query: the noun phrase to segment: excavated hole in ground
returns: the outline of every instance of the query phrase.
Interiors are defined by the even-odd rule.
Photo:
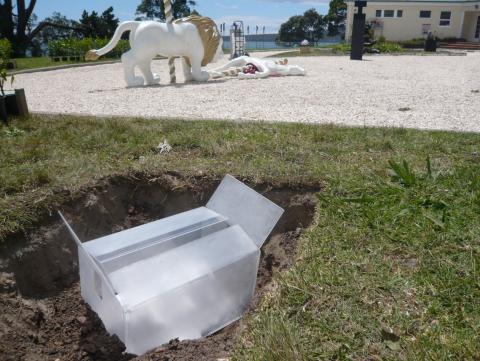
[[[117,337],[108,335],[101,322],[82,300],[80,293],[76,247],[56,215],[51,214],[27,235],[12,235],[0,253],[0,360],[106,360],[111,361],[132,360],[212,360],[228,357],[241,330],[241,319],[211,336],[200,340],[179,342],[175,340],[140,357],[123,353],[125,347]],[[73,196],[71,201],[58,207],[71,222],[82,240],[89,240],[188,210],[205,204],[219,183],[219,179],[203,178],[183,178],[179,176],[165,174],[155,178],[143,176],[119,176],[101,180],[96,186],[86,188]],[[294,260],[297,242],[302,230],[311,224],[315,209],[314,194],[320,189],[318,185],[297,185],[293,186],[262,184],[245,182],[286,210],[263,248],[257,280],[256,291],[249,312],[255,309],[262,297],[268,290],[274,273],[288,268]]]

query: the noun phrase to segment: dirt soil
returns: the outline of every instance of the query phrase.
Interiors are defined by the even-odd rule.
[[[118,338],[107,333],[100,320],[83,301],[80,292],[76,247],[53,211],[36,227],[27,234],[12,235],[0,251],[0,360],[24,360],[28,361],[45,360],[99,360],[118,361],[129,360],[216,360],[228,357],[242,329],[242,319],[210,336],[196,341],[172,341],[140,357],[124,353],[125,347]],[[106,179],[71,196],[71,202],[58,206],[71,222],[82,240],[89,240],[104,235],[204,205],[218,184],[219,179],[203,178],[183,178],[177,175],[165,174],[157,177],[141,175],[125,177],[121,176]],[[286,210],[263,249],[257,280],[256,294],[248,312],[252,312],[271,285],[272,275],[289,267],[294,259],[298,239],[301,231],[311,223],[314,212],[314,193],[319,190],[319,186],[253,184],[244,180],[251,186]]]

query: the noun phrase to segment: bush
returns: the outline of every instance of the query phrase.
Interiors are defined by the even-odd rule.
[[[417,39],[413,39],[405,41],[400,41],[399,43],[403,48],[410,49],[423,49],[425,41],[425,39],[421,38],[415,38]]]
[[[0,96],[5,96],[4,87],[6,82],[8,78],[7,69],[7,65],[9,61],[12,52],[12,48],[10,42],[6,39],[0,39]],[[13,77],[12,75],[11,80],[13,84]]]
[[[7,63],[10,59],[12,51],[12,48],[10,43],[8,39],[0,39],[0,61]]]
[[[339,43],[341,44],[336,44],[331,47],[333,52],[335,53],[339,52],[340,53],[347,53],[351,51],[351,47],[350,44],[344,43]]]
[[[380,37],[379,41],[372,45],[365,48],[367,53],[369,49],[377,49],[381,53],[397,53],[405,51],[400,44],[395,42],[385,41],[380,41],[382,40]],[[334,53],[348,53],[352,50],[350,44],[346,43],[339,43],[341,44],[336,44],[330,47]]]
[[[48,44],[49,53],[50,57],[75,56],[82,56],[89,50],[103,48],[111,39],[93,38],[70,38],[52,41],[51,40]],[[129,50],[130,46],[128,40],[120,40],[116,47],[112,51],[105,55],[107,58],[117,58],[121,56],[121,54]]]
[[[404,50],[400,44],[395,42],[383,41],[385,42],[379,42],[372,47],[376,49],[377,49],[382,53],[394,53],[403,52]]]

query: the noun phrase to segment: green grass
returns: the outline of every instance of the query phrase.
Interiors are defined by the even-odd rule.
[[[332,49],[322,48],[312,48],[311,52],[309,53],[300,53],[300,50],[293,50],[285,51],[279,50],[279,52],[274,54],[268,57],[303,57],[322,56],[343,55],[347,55],[348,53],[349,52],[341,51],[333,51]]]
[[[316,47],[312,48],[311,53],[300,53],[300,50],[296,50],[284,52],[279,54],[275,54],[274,57],[285,57],[308,56],[323,56],[340,55],[344,55],[349,54],[351,48],[349,44],[343,43],[328,45],[323,45]],[[386,42],[379,42],[371,47],[380,51],[380,53],[401,53],[406,52],[399,43],[384,41]]]
[[[13,70],[22,70],[39,68],[55,66],[61,65],[79,63],[74,61],[63,61],[55,62],[49,57],[32,57],[30,58],[20,58],[14,59],[17,64],[17,68]]]
[[[54,61],[49,57],[32,57],[30,58],[19,58],[13,59],[17,62],[17,67],[11,71],[17,71],[22,70],[33,69],[56,66],[73,64],[86,63],[82,61]],[[97,61],[106,61],[117,60],[117,59],[102,58]]]
[[[248,123],[159,120],[33,116],[30,120],[14,122],[13,127],[0,129],[0,232],[2,236],[30,227],[37,221],[38,215],[64,201],[67,191],[74,191],[102,176],[133,172],[160,173],[173,170],[185,175],[210,174],[220,176],[227,172],[254,180],[293,183],[322,183],[314,224],[302,237],[297,260],[291,269],[275,276],[274,286],[257,311],[245,319],[243,333],[232,358],[239,360],[478,360],[480,356],[480,280],[478,271],[480,259],[480,135],[398,129],[346,128],[324,125]],[[173,148],[169,154],[158,154],[154,147],[166,138]]]

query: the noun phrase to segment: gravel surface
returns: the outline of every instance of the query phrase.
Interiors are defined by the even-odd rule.
[[[330,123],[358,126],[408,127],[426,129],[438,129],[480,132],[480,52],[471,52],[464,56],[368,56],[362,61],[350,61],[347,56],[295,57],[290,59],[291,63],[304,67],[307,71],[307,77],[280,77],[252,80],[242,80],[228,78],[202,83],[192,83],[184,84],[181,69],[177,69],[178,85],[168,85],[167,65],[165,60],[153,61],[152,69],[161,75],[162,83],[157,86],[125,88],[121,63],[17,75],[14,84],[17,88],[25,88],[30,109],[34,112],[153,117],[174,117],[194,119],[219,119]]]

